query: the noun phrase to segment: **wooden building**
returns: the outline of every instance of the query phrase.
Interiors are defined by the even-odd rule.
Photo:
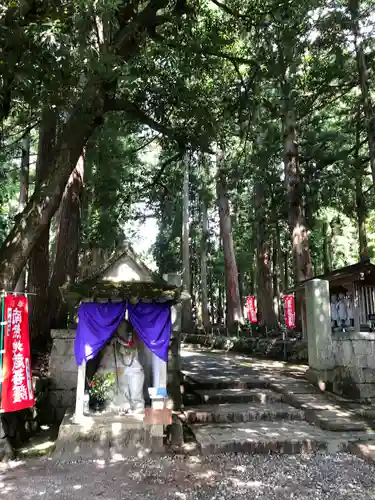
[[[335,270],[329,273],[311,278],[325,280],[329,281],[330,297],[344,296],[346,301],[351,301],[353,319],[351,323],[348,319],[346,323],[340,321],[336,324],[332,325],[333,331],[337,330],[368,331],[375,329],[375,322],[372,317],[375,313],[375,266],[369,259],[364,261]],[[305,280],[287,292],[289,294],[294,293],[296,298],[296,325],[301,324],[304,337],[306,332],[306,316],[305,285],[309,280]]]

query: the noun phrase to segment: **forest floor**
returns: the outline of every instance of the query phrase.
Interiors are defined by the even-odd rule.
[[[131,500],[152,498],[156,500],[218,500],[244,498],[254,499],[266,498],[284,500],[293,498],[301,500],[369,500],[375,498],[375,476],[372,462],[373,444],[372,426],[359,406],[314,389],[304,378],[307,366],[251,358],[237,355],[185,347],[182,351],[183,369],[187,382],[185,417],[195,436],[197,452],[175,455],[132,457],[114,457],[102,460],[45,457],[17,461],[2,465],[0,469],[0,499],[31,500],[39,498],[62,500],[88,499]],[[293,443],[294,448],[286,452],[287,443]]]
[[[369,500],[375,497],[375,477],[372,466],[347,453],[332,455],[322,453],[311,456],[226,454],[207,457],[165,457],[141,459],[128,458],[118,462],[83,461],[76,463],[59,463],[45,459],[14,463],[7,471],[0,475],[0,498],[5,500],[91,500],[95,499],[116,500],[144,500],[150,498],[157,500],[234,500],[241,498],[253,499],[288,500],[294,498],[300,500]]]

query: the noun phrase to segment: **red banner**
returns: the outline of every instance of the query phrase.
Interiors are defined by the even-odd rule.
[[[3,377],[1,397],[1,409],[5,412],[11,412],[34,406],[34,398],[32,384],[28,317],[28,302],[27,297],[21,296],[7,295],[4,300],[4,316],[3,320],[6,324],[4,331]]]
[[[286,295],[288,296],[284,296],[284,313],[286,326],[291,329],[295,328],[295,307],[294,296],[292,295]]]
[[[257,323],[257,311],[255,303],[255,297],[253,296],[248,296],[246,297],[246,301],[248,312],[248,318],[251,323]]]

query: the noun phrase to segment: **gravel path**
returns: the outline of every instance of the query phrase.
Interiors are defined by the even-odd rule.
[[[375,475],[372,467],[359,459],[347,454],[330,455],[320,454],[312,457],[288,456],[275,456],[223,455],[219,457],[166,457],[155,459],[127,459],[123,461],[108,463],[94,462],[66,463],[57,464],[50,461],[30,461],[22,465],[12,464],[11,468],[0,473],[0,499],[15,500],[53,499],[58,500],[92,500],[96,499],[113,500],[138,500],[142,499],[165,500],[208,500],[271,499],[361,500],[375,499]]]

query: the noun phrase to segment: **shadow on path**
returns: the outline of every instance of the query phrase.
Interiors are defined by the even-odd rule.
[[[312,457],[290,456],[265,456],[227,455],[217,457],[162,457],[158,459],[127,459],[118,463],[100,462],[66,463],[56,464],[49,460],[28,462],[14,467],[0,476],[0,497],[9,500],[34,500],[38,499],[75,500],[97,499],[114,500],[132,500],[152,498],[156,500],[201,500],[251,498],[268,498],[282,500],[293,498],[304,500],[319,498],[327,500],[369,500],[375,497],[375,478],[372,468],[357,458],[344,454],[333,456],[319,454]]]

